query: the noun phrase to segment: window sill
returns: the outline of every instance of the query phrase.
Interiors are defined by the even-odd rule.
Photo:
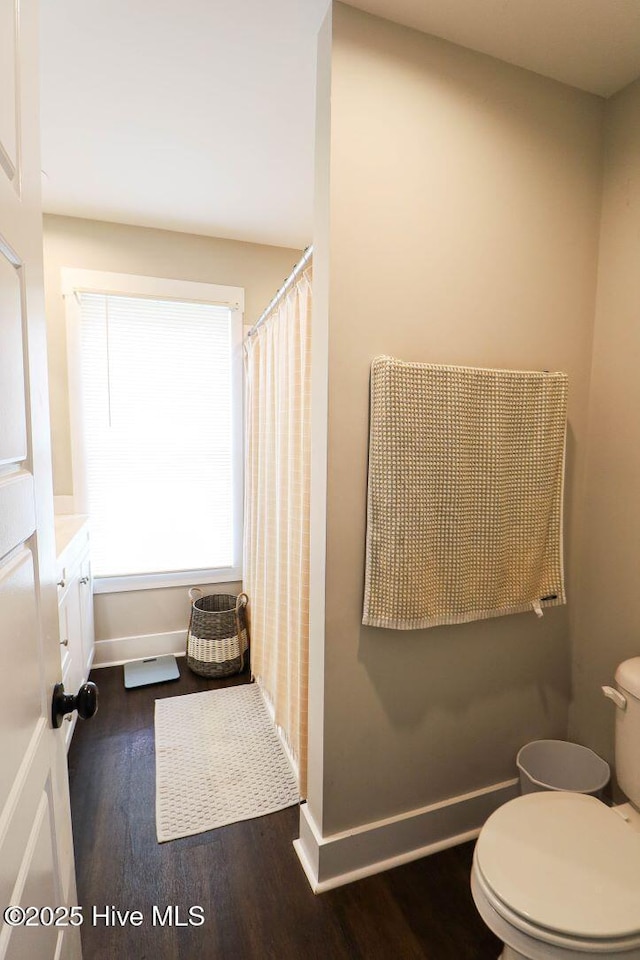
[[[242,582],[242,569],[238,566],[205,570],[170,572],[154,574],[144,574],[120,576],[95,577],[93,581],[93,594],[116,593],[175,587],[188,587],[205,584],[212,584],[236,582]]]

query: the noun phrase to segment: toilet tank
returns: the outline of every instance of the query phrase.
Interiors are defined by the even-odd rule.
[[[615,676],[616,686],[627,702],[625,709],[616,708],[615,748],[616,774],[620,787],[635,808],[640,809],[640,657],[636,657],[620,663]]]

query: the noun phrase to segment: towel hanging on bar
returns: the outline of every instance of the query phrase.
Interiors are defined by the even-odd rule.
[[[568,376],[562,373],[486,369],[406,362],[379,356],[372,363],[364,624],[397,629],[413,629],[464,622],[531,610],[542,616],[542,608],[565,603],[562,537],[562,512]]]

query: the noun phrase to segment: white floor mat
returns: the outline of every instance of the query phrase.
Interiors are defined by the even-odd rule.
[[[163,842],[207,831],[227,824],[260,816],[280,810],[299,802],[297,782],[270,718],[259,687],[254,683],[217,690],[157,700],[155,707],[156,786],[156,824],[158,841]]]

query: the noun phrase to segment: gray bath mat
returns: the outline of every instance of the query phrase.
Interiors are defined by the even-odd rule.
[[[258,685],[254,683],[223,689],[157,700],[155,708],[156,786],[156,824],[158,841],[163,842],[207,831],[224,825],[274,812],[299,803],[297,782],[270,718]]]

